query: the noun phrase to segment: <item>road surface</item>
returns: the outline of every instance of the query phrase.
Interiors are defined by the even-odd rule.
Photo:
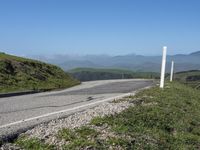
[[[153,81],[151,80],[127,79],[129,80],[110,80],[96,81],[84,82],[80,85],[64,90],[60,91],[48,92],[29,95],[17,96],[14,97],[0,98],[0,138],[8,137],[13,138],[16,134],[24,131],[40,123],[49,121],[53,119],[61,118],[78,111],[81,111],[88,108],[93,107],[101,102],[110,100],[114,97],[122,96],[135,91],[142,88],[153,85]]]

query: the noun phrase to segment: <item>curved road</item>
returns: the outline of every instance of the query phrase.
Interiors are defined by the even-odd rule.
[[[148,80],[130,79],[128,80],[110,80],[96,81],[84,82],[80,85],[64,90],[60,91],[48,92],[36,94],[19,96],[3,98],[0,98],[0,139],[5,137],[14,136],[18,133],[22,132],[40,123],[52,120],[53,119],[64,117],[72,113],[86,109],[92,107],[99,104],[100,102],[112,100],[115,97],[119,97],[124,96],[144,87],[150,86],[153,84],[153,80]]]

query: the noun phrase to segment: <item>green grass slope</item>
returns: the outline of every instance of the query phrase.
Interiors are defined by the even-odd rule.
[[[191,70],[189,71],[179,72],[174,75],[174,79],[180,82],[188,85],[194,88],[199,89],[200,89],[200,70]]]
[[[123,79],[138,78],[159,78],[159,74],[158,73],[150,72],[136,72],[128,70],[122,69],[115,69],[109,68],[111,69],[91,68],[77,68],[69,71],[72,75],[74,77],[81,81],[99,80],[114,79],[120,79],[125,78]]]
[[[118,135],[118,139],[123,139],[124,143],[115,143],[121,146],[125,149],[188,149],[200,149],[200,95],[199,91],[181,84],[177,83],[172,84],[167,84],[164,90],[157,87],[142,91],[135,96],[131,96],[129,101],[135,103],[137,107],[131,107],[119,114],[93,120],[92,123],[98,126],[98,125],[102,126],[107,124],[114,133]]]
[[[63,71],[63,70],[56,66],[37,61],[20,57],[18,57],[10,55],[4,53],[0,53],[0,93],[15,92],[21,91],[44,90],[49,90],[70,87],[79,83],[80,82],[74,79],[68,74]]]

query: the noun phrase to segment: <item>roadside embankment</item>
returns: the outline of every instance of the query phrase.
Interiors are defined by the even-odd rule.
[[[47,124],[42,124],[20,135],[18,139],[13,143],[3,145],[2,150],[13,146],[13,149],[21,148],[26,149],[104,149],[200,149],[200,95],[199,91],[178,83],[171,84],[167,84],[164,90],[157,87],[150,88],[140,92],[135,95],[112,101],[113,102],[104,103],[92,109],[89,109],[83,112],[80,112],[63,119],[53,121]]]
[[[0,94],[4,95],[8,93],[21,93],[29,91],[38,92],[46,91],[51,90],[62,89],[74,86],[75,85],[80,84],[80,82],[75,79],[65,72],[60,68],[54,65],[49,64],[42,62],[30,59],[15,56],[6,54],[4,53],[0,53]]]

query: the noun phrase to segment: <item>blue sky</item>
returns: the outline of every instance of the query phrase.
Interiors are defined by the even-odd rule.
[[[187,53],[200,50],[200,0],[0,0],[0,50],[9,53],[21,55],[44,54],[108,54],[112,55],[127,54],[131,53],[147,55],[157,55],[161,54],[162,46],[168,46],[168,54]]]

